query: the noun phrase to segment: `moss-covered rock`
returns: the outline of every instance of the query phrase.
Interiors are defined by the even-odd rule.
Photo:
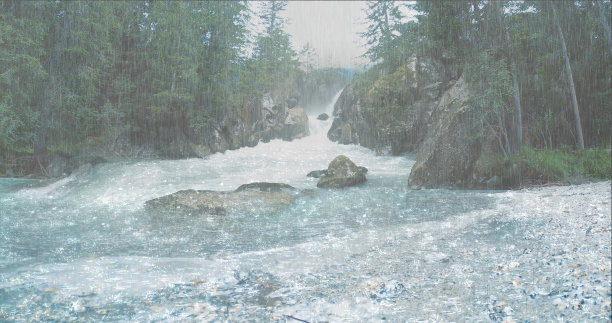
[[[296,197],[297,190],[290,185],[279,183],[265,183],[252,183],[242,185],[234,191],[186,190],[179,191],[171,194],[147,201],[145,204],[146,209],[153,211],[164,211],[203,214],[224,215],[230,212],[256,212],[260,210],[267,212],[273,212],[291,203]]]
[[[316,186],[320,188],[341,188],[356,185],[366,181],[365,172],[348,158],[346,156],[340,155],[330,162],[325,176],[321,177]]]

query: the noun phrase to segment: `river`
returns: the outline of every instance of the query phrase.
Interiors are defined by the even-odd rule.
[[[332,120],[322,121],[310,116],[311,136],[289,142],[276,140],[254,147],[214,154],[205,159],[120,161],[81,168],[70,176],[52,183],[17,179],[0,179],[0,321],[332,321],[603,321],[610,321],[610,182],[514,191],[489,191],[407,190],[407,179],[415,156],[379,156],[364,147],[332,143],[325,137]],[[187,214],[164,215],[146,213],[144,201],[185,189],[233,190],[241,184],[258,181],[287,183],[303,191],[292,205],[273,215],[256,211],[215,216]],[[316,189],[317,179],[306,177],[307,172],[324,168],[340,153],[369,170],[365,185],[339,190]],[[330,114],[339,92],[324,109]]]

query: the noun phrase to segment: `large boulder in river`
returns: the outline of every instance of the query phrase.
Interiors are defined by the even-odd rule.
[[[331,161],[325,173],[325,176],[321,177],[316,186],[320,188],[339,188],[356,185],[366,181],[365,172],[348,158],[346,156],[340,155]]]
[[[321,113],[323,114],[319,114],[317,118],[318,120],[322,120],[323,121],[328,120],[329,116],[327,113]]]
[[[289,109],[283,125],[282,140],[290,140],[302,138],[309,135],[309,130],[308,117],[303,108],[301,107],[296,107]]]
[[[260,182],[242,185],[234,191],[186,190],[179,191],[172,194],[153,199],[146,202],[145,206],[148,210],[165,211],[177,211],[187,213],[192,213],[222,215],[232,212],[255,212],[259,211],[268,212],[272,212],[276,211],[282,207],[291,203],[296,197],[297,190],[290,185],[279,183],[270,183]]]

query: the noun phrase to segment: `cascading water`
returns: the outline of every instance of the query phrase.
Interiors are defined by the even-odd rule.
[[[0,321],[187,321],[282,321],[297,318],[310,321],[416,321],[478,321],[512,319],[547,320],[565,318],[572,320],[609,320],[609,296],[610,272],[587,270],[611,265],[609,231],[595,231],[610,225],[610,182],[518,192],[475,192],[436,190],[410,191],[406,189],[407,176],[414,161],[410,156],[379,156],[362,147],[332,143],[325,137],[332,120],[321,121],[309,116],[311,136],[290,142],[274,140],[266,144],[213,155],[205,159],[128,161],[104,164],[82,169],[67,178],[45,185],[25,180],[0,179]],[[149,214],[142,207],[147,200],[184,189],[233,190],[242,184],[257,181],[282,182],[303,190],[295,202],[279,213],[269,214],[256,211],[219,216],[179,214],[169,215]],[[334,157],[343,154],[369,170],[365,185],[339,190],[316,189],[317,179],[306,177],[307,172],[325,168]],[[577,218],[575,228],[592,225],[589,233],[596,245],[579,244],[585,231],[567,229],[568,213],[588,214]],[[580,265],[588,273],[584,276],[571,275]],[[329,115],[340,92],[325,109]],[[574,293],[581,309],[572,311]],[[572,248],[579,248],[576,258],[565,252]],[[589,194],[588,203],[580,194]]]

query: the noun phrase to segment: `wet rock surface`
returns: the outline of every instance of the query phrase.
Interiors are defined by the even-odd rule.
[[[612,318],[610,280],[610,182],[506,192],[445,191],[441,190],[406,191],[402,177],[390,191],[388,182],[377,187],[373,178],[371,184],[355,190],[315,190],[311,197],[296,200],[285,213],[231,214],[227,217],[205,216],[150,217],[138,210],[133,215],[117,213],[75,228],[73,223],[87,219],[80,208],[69,221],[60,222],[66,231],[56,232],[63,210],[35,220],[26,215],[5,220],[2,227],[6,228],[9,221],[31,230],[25,223],[41,223],[52,217],[54,228],[45,227],[38,233],[46,238],[31,251],[36,254],[51,241],[50,258],[60,245],[65,252],[74,252],[70,233],[80,236],[84,231],[92,235],[73,256],[32,261],[28,259],[13,266],[4,262],[0,279],[0,320],[21,321],[111,321],[115,322],[150,321],[285,321],[292,317],[307,321],[472,322],[607,322]],[[146,241],[153,255],[138,255],[139,249],[133,249],[127,257],[125,246],[134,246],[134,241]],[[96,232],[105,228],[111,218],[116,224],[106,229],[114,235],[95,236]],[[257,192],[268,190],[270,186],[257,184],[244,187]],[[320,207],[312,207],[319,198],[328,200]],[[176,244],[165,251],[158,247],[169,243]],[[117,232],[131,238],[117,241]],[[12,206],[10,199],[3,199],[5,209]],[[160,230],[173,233],[165,237],[155,232]],[[9,262],[16,249],[7,249]],[[51,239],[56,236],[66,244],[58,244]],[[265,237],[278,239],[273,243],[266,243]],[[114,253],[99,246],[118,248]],[[25,210],[32,210],[29,196]]]
[[[347,156],[340,155],[330,162],[328,169],[324,172],[324,176],[321,176],[319,182],[317,183],[317,187],[322,188],[341,188],[360,184],[366,181],[365,173],[368,170],[363,167],[359,167],[353,163]]]
[[[290,140],[302,138],[310,134],[309,129],[308,117],[303,108],[301,107],[295,107],[288,110],[286,119],[284,120],[282,133],[282,139],[290,141]]]
[[[326,169],[324,170],[318,170],[312,171],[307,174],[307,177],[319,178],[323,177],[327,175],[327,171]]]
[[[242,185],[234,191],[186,190],[179,191],[175,193],[150,200],[145,203],[145,207],[149,210],[204,214],[223,215],[233,211],[254,212],[263,208],[273,211],[291,203],[296,197],[297,190],[288,184],[278,183],[257,182]]]
[[[344,144],[357,144],[371,149],[383,154],[399,155],[406,152],[413,152],[417,150],[425,139],[429,128],[434,121],[432,113],[447,90],[458,77],[443,64],[434,59],[420,57],[402,68],[406,73],[391,83],[402,82],[402,86],[409,94],[394,96],[395,103],[403,107],[400,111],[381,113],[381,107],[377,106],[373,108],[373,103],[388,100],[391,95],[386,94],[373,98],[359,89],[359,85],[353,83],[345,88],[334,108],[334,121],[328,133],[328,139]]]
[[[320,120],[324,121],[329,119],[329,115],[326,113],[322,113],[317,116],[317,119]]]
[[[427,137],[417,152],[417,160],[411,171],[408,186],[413,189],[428,188],[462,188],[471,186],[474,180],[472,175],[475,162],[480,157],[482,142],[477,116],[478,112],[469,102],[470,94],[468,84],[461,77],[442,97],[438,105],[434,111],[432,119],[436,120],[429,129]]]

